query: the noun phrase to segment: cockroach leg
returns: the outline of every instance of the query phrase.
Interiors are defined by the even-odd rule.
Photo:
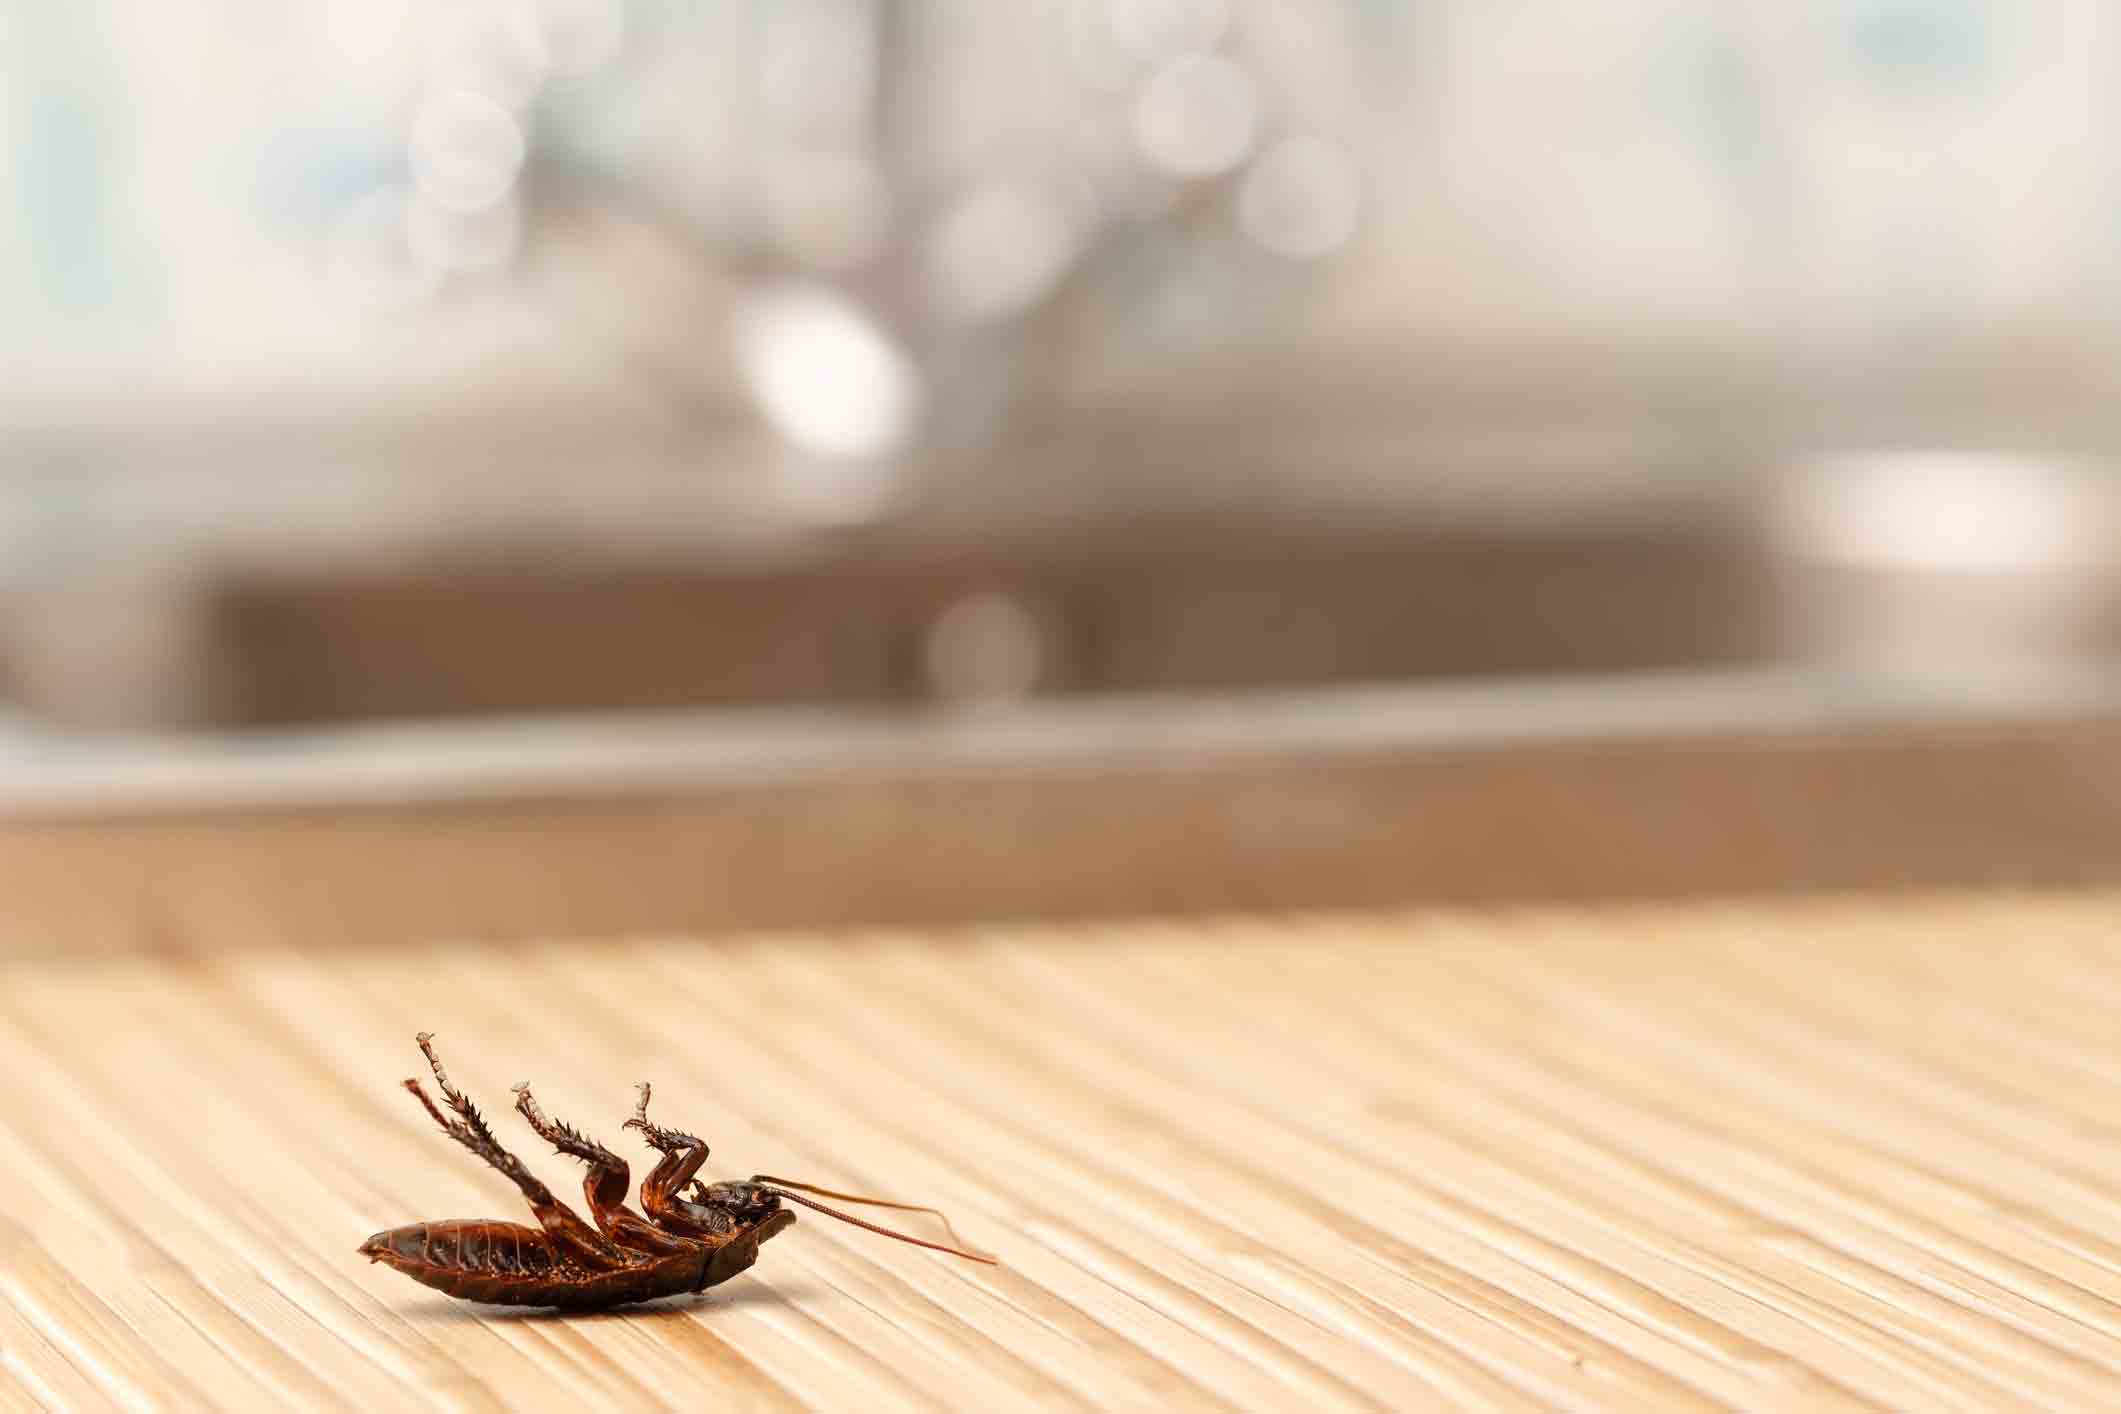
[[[709,1152],[707,1144],[696,1136],[679,1131],[662,1128],[648,1119],[647,1110],[652,1093],[651,1083],[643,1081],[637,1085],[637,1104],[633,1115],[621,1127],[638,1130],[650,1146],[667,1155],[677,1152],[697,1151],[702,1163]]]
[[[536,1133],[562,1153],[577,1158],[590,1167],[585,1182],[585,1195],[594,1213],[623,1204],[631,1188],[630,1169],[625,1160],[565,1122],[549,1119],[535,1100],[528,1083],[524,1082],[514,1087],[517,1110]]]
[[[451,1083],[431,1044],[431,1033],[422,1033],[416,1038],[431,1067],[448,1107],[459,1117],[453,1121],[438,1108],[417,1079],[408,1078],[404,1083],[444,1132],[516,1184],[554,1246],[590,1269],[611,1269],[626,1265],[627,1255],[553,1195],[543,1183],[498,1142],[474,1104]]]
[[[646,1117],[652,1089],[647,1081],[639,1084],[636,1111],[623,1127],[639,1131],[650,1145],[660,1151],[664,1157],[642,1181],[639,1200],[651,1219],[662,1227],[691,1236],[715,1236],[734,1228],[727,1214],[681,1199],[680,1192],[692,1181],[710,1153],[707,1144],[695,1136],[657,1126]]]
[[[660,1255],[696,1248],[696,1244],[658,1229],[625,1206],[631,1183],[629,1166],[623,1159],[566,1122],[546,1117],[526,1082],[514,1087],[517,1110],[535,1132],[559,1151],[589,1164],[583,1190],[595,1224],[608,1239],[629,1250]]]

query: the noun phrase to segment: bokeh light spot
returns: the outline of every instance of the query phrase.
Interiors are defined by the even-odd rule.
[[[1257,105],[1251,81],[1234,63],[1215,55],[1194,52],[1169,61],[1151,77],[1136,108],[1136,135],[1143,153],[1153,164],[1186,177],[1204,177],[1226,172],[1242,161],[1252,148],[1257,124]]]
[[[1241,227],[1250,239],[1276,254],[1295,259],[1316,259],[1345,245],[1357,227],[1358,181],[1353,163],[1343,149],[1311,136],[1285,139],[1267,151],[1247,173],[1239,194],[1238,216]]]
[[[909,359],[866,313],[843,296],[822,288],[798,286],[767,291],[753,297],[735,318],[736,359],[745,385],[771,424],[796,447],[822,455],[848,457],[878,456],[899,449],[915,431],[923,399],[919,378]]]
[[[434,94],[421,106],[412,123],[407,152],[420,193],[443,208],[469,212],[500,202],[512,189],[527,153],[524,131],[514,115],[494,98],[469,90],[453,89]]]

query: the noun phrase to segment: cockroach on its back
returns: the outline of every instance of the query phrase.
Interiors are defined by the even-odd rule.
[[[568,1124],[546,1118],[526,1084],[515,1086],[516,1109],[541,1137],[590,1166],[583,1188],[595,1225],[586,1222],[499,1144],[474,1104],[452,1085],[425,1032],[417,1039],[453,1119],[445,1115],[415,1078],[403,1082],[445,1132],[516,1184],[539,1222],[537,1229],[503,1221],[455,1220],[412,1224],[375,1234],[360,1246],[360,1252],[448,1295],[479,1302],[570,1309],[599,1309],[703,1290],[739,1275],[756,1262],[759,1245],[786,1229],[797,1216],[782,1203],[795,1203],[888,1237],[989,1264],[994,1257],[886,1229],[802,1195],[813,1194],[866,1205],[932,1214],[950,1227],[936,1210],[846,1193],[760,1174],[747,1181],[710,1184],[696,1179],[709,1147],[695,1136],[659,1127],[647,1119],[650,1085],[641,1083],[636,1111],[623,1127],[636,1130],[663,1156],[640,1186],[641,1216],[625,1205],[631,1179],[627,1163]]]

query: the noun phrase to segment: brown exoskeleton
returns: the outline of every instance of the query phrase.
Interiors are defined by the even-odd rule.
[[[625,1161],[567,1124],[546,1118],[526,1084],[515,1086],[516,1108],[541,1137],[590,1166],[583,1185],[594,1227],[563,1203],[513,1155],[500,1146],[474,1104],[450,1082],[425,1032],[417,1038],[454,1120],[444,1115],[415,1078],[403,1082],[445,1132],[514,1182],[528,1201],[540,1228],[492,1220],[453,1220],[412,1224],[373,1235],[359,1252],[451,1296],[488,1303],[578,1309],[603,1308],[703,1290],[739,1275],[756,1262],[759,1245],[792,1225],[796,1215],[781,1203],[793,1202],[882,1235],[988,1264],[994,1257],[886,1229],[802,1196],[807,1193],[886,1208],[929,1213],[949,1225],[934,1209],[843,1193],[762,1174],[747,1181],[709,1184],[696,1178],[709,1146],[692,1135],[661,1128],[646,1118],[651,1088],[643,1082],[634,1116],[623,1127],[637,1130],[663,1156],[640,1187],[645,1218],[625,1205],[631,1178]]]

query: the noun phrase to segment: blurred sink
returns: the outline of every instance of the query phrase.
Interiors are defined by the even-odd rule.
[[[775,563],[601,563],[585,555],[429,556],[416,563],[336,572],[276,571],[220,580],[201,599],[195,643],[209,680],[199,699],[211,723],[256,726],[371,719],[749,704],[880,703],[1297,686],[1402,679],[1611,672],[1755,663],[1768,651],[1760,560],[1741,536],[1714,530],[1520,535],[1278,529],[1169,522],[1057,534],[950,540],[870,534]]]

